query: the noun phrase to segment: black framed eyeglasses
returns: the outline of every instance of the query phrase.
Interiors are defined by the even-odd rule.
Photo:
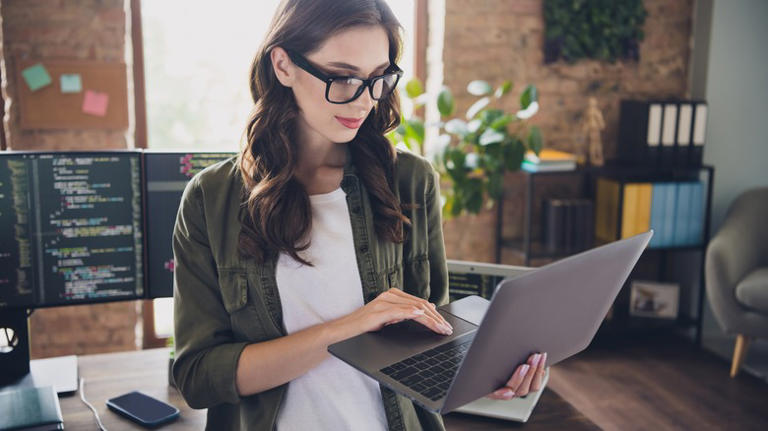
[[[387,97],[394,91],[403,73],[397,65],[392,64],[384,74],[366,79],[350,76],[334,76],[328,75],[314,66],[303,56],[290,50],[286,50],[290,59],[299,67],[322,81],[326,83],[325,97],[328,102],[336,104],[350,103],[359,97],[367,87],[372,99],[377,101]]]

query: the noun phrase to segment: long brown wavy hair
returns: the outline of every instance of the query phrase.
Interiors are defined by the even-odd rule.
[[[252,63],[250,75],[250,90],[255,105],[246,129],[246,142],[239,155],[239,164],[244,186],[243,204],[247,209],[239,236],[239,250],[242,255],[254,258],[261,263],[283,251],[305,265],[312,265],[297,254],[308,248],[312,217],[309,197],[301,183],[295,178],[298,144],[295,124],[299,111],[291,89],[281,85],[274,73],[269,53],[276,45],[305,55],[314,51],[329,37],[347,28],[360,25],[381,25],[387,33],[389,42],[389,61],[394,64],[400,58],[402,41],[400,33],[402,27],[384,0],[283,0],[276,11],[267,34]],[[396,156],[394,148],[384,135],[400,124],[399,98],[396,91],[380,101],[363,123],[355,138],[348,144],[352,162],[369,195],[374,216],[375,231],[379,237],[398,243],[404,240],[404,223],[411,224],[394,193],[394,167]]]

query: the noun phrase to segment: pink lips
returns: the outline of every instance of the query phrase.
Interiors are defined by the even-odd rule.
[[[351,118],[347,118],[336,116],[335,118],[343,125],[348,128],[351,129],[356,129],[360,127],[362,125],[364,118],[358,119]]]

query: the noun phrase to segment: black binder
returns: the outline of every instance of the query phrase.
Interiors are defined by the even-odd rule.
[[[674,167],[701,166],[706,126],[707,105],[705,101],[685,100],[622,100],[620,106],[620,114],[617,153],[617,161],[622,164],[631,165],[657,166],[668,168]]]
[[[620,106],[619,132],[617,154],[618,161],[623,164],[632,165],[653,165],[658,163],[660,155],[662,111],[663,107],[661,103],[650,101],[622,100]]]
[[[691,138],[691,145],[689,165],[696,167],[700,167],[703,162],[703,151],[705,143],[705,139],[708,107],[705,101],[699,101],[694,104],[695,108],[693,111]]]

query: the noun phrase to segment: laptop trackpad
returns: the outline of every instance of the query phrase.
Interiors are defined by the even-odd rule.
[[[462,319],[479,326],[491,302],[477,295],[471,295],[445,305],[440,307],[440,311],[449,313]]]
[[[453,327],[453,333],[448,336],[436,333],[415,320],[408,320],[395,324],[387,326],[378,331],[365,333],[329,346],[329,352],[359,369],[377,369],[458,338],[476,331],[478,326],[462,318],[457,317],[446,310],[457,311],[456,307],[451,308],[449,304],[438,309],[440,313]],[[463,316],[469,318],[473,317],[465,313]],[[465,298],[452,304],[467,300]],[[465,307],[470,308],[477,309],[477,307]],[[477,298],[483,301],[488,302],[481,298]]]

